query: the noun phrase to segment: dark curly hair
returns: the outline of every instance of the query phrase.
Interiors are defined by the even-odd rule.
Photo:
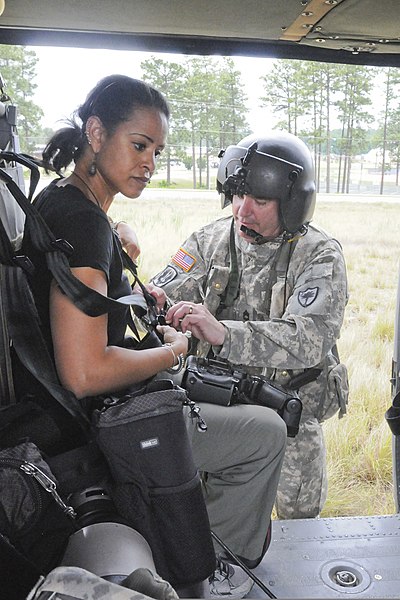
[[[72,161],[76,161],[81,154],[84,147],[87,142],[85,133],[87,120],[92,116],[97,116],[109,134],[112,134],[120,123],[129,119],[138,108],[152,108],[157,109],[169,119],[170,111],[166,100],[160,92],[145,82],[122,75],[111,75],[101,79],[88,95],[85,101],[76,111],[66,127],[62,128],[55,133],[48,142],[42,154],[43,162],[46,171],[54,170],[58,173],[66,168]]]

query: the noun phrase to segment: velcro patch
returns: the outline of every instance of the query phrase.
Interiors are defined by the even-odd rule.
[[[168,265],[165,269],[153,278],[152,282],[155,286],[162,287],[172,281],[178,274],[177,270],[172,266]]]
[[[177,252],[172,259],[172,263],[173,262],[180,267],[186,272],[189,272],[196,262],[195,258],[182,248],[180,248]]]
[[[319,289],[318,287],[314,287],[312,288],[308,288],[304,291],[300,291],[298,295],[298,300],[300,305],[305,308],[311,305],[316,299],[318,295]]]

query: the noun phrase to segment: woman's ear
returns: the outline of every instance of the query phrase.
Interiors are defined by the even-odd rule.
[[[97,154],[101,147],[102,143],[104,139],[105,130],[103,125],[101,121],[98,116],[92,115],[94,116],[89,117],[86,124],[86,134],[89,145],[92,147],[94,153]]]

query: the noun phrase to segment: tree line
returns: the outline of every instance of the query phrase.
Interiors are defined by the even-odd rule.
[[[273,61],[270,69],[261,78],[263,94],[258,100],[260,106],[272,110],[276,118],[274,128],[286,130],[303,138],[314,154],[318,191],[346,193],[350,191],[351,174],[356,158],[374,148],[379,149],[379,192],[383,193],[384,180],[389,169],[395,169],[396,177],[395,185],[399,186],[400,159],[400,70],[395,69],[278,59]],[[231,57],[190,57],[167,60],[158,55],[142,61],[140,65],[143,79],[158,88],[167,96],[171,109],[170,134],[161,164],[166,170],[166,185],[170,185],[174,166],[178,161],[191,170],[193,188],[211,186],[211,169],[217,163],[219,150],[238,141],[251,132],[248,122],[249,110],[247,105],[248,97],[241,74]],[[0,72],[7,85],[7,93],[19,107],[19,134],[22,150],[30,154],[38,142],[47,139],[51,131],[42,129],[40,122],[44,111],[32,101],[36,87],[35,76],[38,60],[35,52],[24,47],[2,45],[0,49]],[[379,112],[375,114],[371,98],[374,93],[382,99]]]
[[[400,70],[393,68],[381,68],[288,60],[275,61],[270,73],[262,77],[267,94],[260,99],[263,104],[272,106],[282,117],[277,125],[303,138],[314,151],[318,188],[322,188],[322,166],[324,166],[325,192],[349,192],[351,169],[354,157],[374,148],[379,148],[381,155],[380,194],[383,190],[385,174],[393,162],[396,168],[396,184],[398,186],[400,150]],[[371,95],[378,92],[383,101],[381,110],[378,115],[374,114]],[[333,152],[337,163],[336,183],[332,181],[331,169]],[[340,128],[333,133],[331,124],[334,116]]]

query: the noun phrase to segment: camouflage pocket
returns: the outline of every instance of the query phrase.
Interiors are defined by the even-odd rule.
[[[338,412],[339,412],[339,419],[347,412],[347,407],[349,391],[347,368],[343,363],[338,363],[331,368],[328,372],[325,400],[320,408],[320,413],[317,418],[321,422],[328,419]]]

